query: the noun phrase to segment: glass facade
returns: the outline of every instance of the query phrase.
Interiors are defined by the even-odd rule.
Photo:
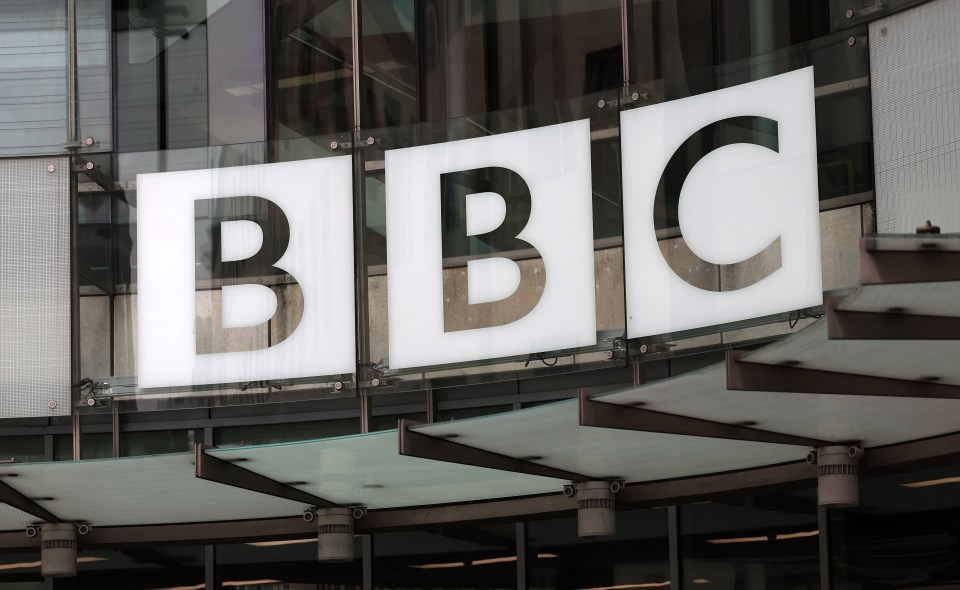
[[[646,164],[627,157],[625,116],[653,107],[812,68],[814,160],[823,298],[847,293],[859,282],[858,240],[877,230],[878,178],[897,180],[897,162],[920,166],[921,179],[947,177],[922,165],[925,145],[875,164],[875,134],[900,149],[888,121],[912,121],[913,112],[877,111],[876,41],[889,33],[880,19],[951,0],[557,0],[530,2],[495,0],[17,0],[0,4],[0,168],[4,176],[0,274],[16,277],[0,285],[0,464],[105,459],[322,439],[396,429],[399,422],[454,422],[567,400],[582,394],[683,374],[724,359],[723,350],[768,344],[827,313],[824,305],[643,336],[631,335],[625,202],[629,172]],[[137,544],[114,550],[106,540],[81,548],[77,578],[39,583],[39,553],[0,543],[0,587],[307,590],[336,588],[725,589],[846,590],[951,588],[960,577],[955,554],[953,471],[915,467],[898,474],[864,477],[859,508],[818,511],[813,487],[709,494],[703,502],[621,505],[613,538],[579,540],[573,511],[491,518],[464,516],[461,523],[358,530],[351,564],[318,564],[316,536],[256,532],[250,539]],[[705,262],[686,245],[684,187],[690,171],[716,147],[732,143],[779,148],[776,130],[728,118],[723,126],[680,145],[663,172],[652,212],[656,246],[678,277],[705,292],[735,291],[780,268],[765,258],[742,273]],[[590,252],[558,266],[533,232],[551,204],[565,244]],[[497,330],[530,316],[551,291],[573,299],[556,321],[537,323],[526,341]],[[154,260],[182,255],[187,296],[150,268]],[[583,199],[545,202],[531,179],[537,174]],[[435,244],[432,275],[403,274],[404,264]],[[932,150],[942,157],[958,138],[951,123],[920,135],[944,137]],[[746,230],[756,230],[750,210],[724,205]],[[290,372],[271,374],[257,352],[268,351]],[[195,359],[243,354],[227,370]],[[429,218],[404,207],[418,199],[435,206]],[[957,188],[950,179],[930,182],[943,194]],[[174,309],[188,309],[188,322],[173,326]],[[522,168],[523,159],[550,161],[543,169]],[[303,238],[313,222],[324,223],[317,237]],[[311,279],[313,254],[327,262]],[[506,275],[516,284],[505,292],[495,284]],[[504,138],[522,147],[507,155]],[[462,153],[486,162],[471,168]],[[952,108],[948,98],[927,111]]]

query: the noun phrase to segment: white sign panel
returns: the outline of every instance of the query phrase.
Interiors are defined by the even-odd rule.
[[[390,368],[396,369],[469,361],[592,345],[596,343],[590,143],[589,120],[573,122],[506,134],[396,150],[386,152],[389,337]],[[443,265],[445,231],[447,240],[492,233],[503,227],[509,211],[527,221],[518,234],[501,237],[542,259],[542,271],[524,273],[515,261],[493,255],[467,262],[467,309],[506,300],[526,281],[542,281],[542,292],[533,307],[509,323],[469,329],[453,329],[445,325],[444,308],[451,303],[444,292]],[[443,187],[455,186],[461,193],[465,224],[444,224],[443,214],[453,203]],[[520,197],[503,198],[501,187],[522,188]],[[476,190],[463,189],[464,183],[474,186]]]
[[[822,304],[813,73],[813,67],[722,90],[625,112],[621,118],[625,275],[628,337],[640,337],[736,321]],[[656,237],[655,216],[671,206],[664,194],[663,177],[674,178],[684,178],[676,212],[689,260],[697,261],[701,269],[715,265],[719,279],[736,275],[741,289],[712,291],[693,286],[683,269],[674,269],[662,253]]]
[[[138,385],[147,388],[298,378],[355,372],[355,350],[351,159],[345,156],[285,163],[137,175],[138,191]],[[259,284],[254,276],[263,272],[289,273],[302,293],[303,308],[292,334],[278,343],[258,349],[227,352],[198,350],[197,305],[197,271],[213,258],[212,280],[222,279],[221,317],[223,331],[267,323],[278,311],[277,297],[269,287]],[[209,253],[198,250],[198,228],[204,221],[196,216],[197,209],[218,212],[206,221],[214,231]],[[216,271],[229,269],[218,278]]]

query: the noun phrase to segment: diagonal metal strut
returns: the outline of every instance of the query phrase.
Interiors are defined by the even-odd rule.
[[[198,478],[231,486],[320,507],[335,507],[337,504],[291,486],[274,480],[239,466],[231,462],[214,457],[204,452],[204,448],[202,444],[195,445],[196,466],[195,475]]]
[[[398,426],[399,440],[399,451],[401,455],[512,472],[572,481],[589,481],[597,478],[546,466],[526,459],[515,458],[414,431],[410,428],[418,423],[401,419]]]
[[[581,391],[579,395],[579,424],[583,426],[639,431],[766,443],[816,447],[837,444],[822,440],[763,430],[755,428],[654,411],[631,406],[598,401],[590,398],[586,392]]]
[[[62,522],[60,519],[29,498],[5,483],[0,482],[0,502],[4,503],[45,521],[52,523],[58,523]],[[3,474],[8,476],[11,474]]]

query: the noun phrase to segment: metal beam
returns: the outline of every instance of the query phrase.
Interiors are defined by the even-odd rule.
[[[604,402],[591,399],[587,393],[581,390],[579,396],[579,424],[584,426],[701,437],[814,447],[840,443],[775,432],[739,425],[730,424],[685,416],[648,410],[638,407]]]
[[[871,312],[842,310],[838,308],[844,298],[831,298],[826,301],[828,333],[829,339],[884,340],[960,340],[960,317],[933,316],[894,312]]]
[[[227,461],[216,458],[204,452],[203,444],[196,444],[195,449],[195,476],[201,479],[265,494],[315,506],[324,507],[333,507],[337,505],[329,501],[286,484],[276,481]]]
[[[38,504],[4,482],[0,482],[0,502],[4,503],[38,518],[51,523],[59,523],[61,520]],[[8,473],[2,473],[1,475],[12,478],[13,474]]]
[[[960,399],[960,387],[928,381],[916,381],[802,368],[793,366],[762,364],[739,360],[747,351],[727,350],[726,362],[727,389],[731,390],[876,396],[905,397],[941,399]]]
[[[943,239],[931,238],[926,242],[919,236],[922,250],[897,251],[879,250],[871,248],[871,238],[861,238],[860,281],[861,285],[930,282],[960,281],[960,251],[942,250],[939,244]]]
[[[529,460],[514,458],[454,442],[448,439],[431,436],[410,429],[416,422],[401,419],[398,426],[400,455],[486,468],[571,481],[589,481],[597,478],[546,466]]]

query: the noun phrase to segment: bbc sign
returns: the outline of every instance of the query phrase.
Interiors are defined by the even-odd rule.
[[[285,379],[355,372],[351,158],[343,157],[229,168],[138,175],[139,386],[147,388]],[[385,152],[389,359],[393,370],[596,345],[596,317],[589,120],[471,139]],[[809,68],[743,85],[621,113],[621,133],[627,335],[631,338],[695,328],[807,307],[822,303],[814,103],[813,70]],[[290,276],[302,295],[289,337],[267,348],[229,351],[215,343],[197,344],[197,281],[220,278],[222,330],[262,325],[278,313],[278,298],[256,278],[272,274]],[[684,179],[677,210],[685,260],[722,270],[763,258],[773,270],[732,291],[709,291],[694,285],[660,253],[653,213],[667,207],[663,184],[666,176]],[[534,269],[495,255],[473,257],[466,263],[467,297],[458,314],[484,313],[501,320],[468,330],[449,323],[452,294],[444,292],[443,260],[471,235],[530,252],[543,263]],[[215,212],[207,226],[198,223],[194,212],[201,206]],[[742,140],[722,129],[746,130]],[[507,230],[507,217],[522,231]]]

